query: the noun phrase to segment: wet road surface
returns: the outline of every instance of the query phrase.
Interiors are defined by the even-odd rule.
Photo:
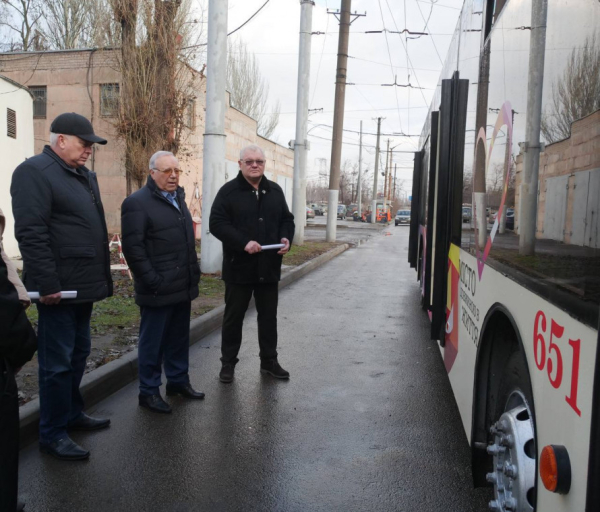
[[[487,510],[488,494],[471,486],[470,452],[436,344],[428,340],[428,319],[419,307],[419,294],[414,272],[406,264],[408,228],[391,226],[280,292],[279,307],[279,361],[291,374],[290,381],[279,381],[259,373],[257,334],[254,310],[249,311],[244,328],[244,340],[233,384],[218,382],[220,330],[190,348],[191,383],[207,395],[203,402],[167,397],[173,408],[173,415],[158,415],[137,407],[137,386],[134,382],[87,412],[112,418],[112,426],[106,431],[73,434],[73,439],[92,452],[89,462],[61,462],[39,453],[35,444],[21,452],[20,494],[30,512],[54,511],[369,511],[466,512]]]

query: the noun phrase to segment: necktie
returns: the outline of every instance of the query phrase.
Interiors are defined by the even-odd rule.
[[[167,193],[167,197],[172,204],[179,210],[177,211],[181,211],[179,206],[174,195],[168,194]]]

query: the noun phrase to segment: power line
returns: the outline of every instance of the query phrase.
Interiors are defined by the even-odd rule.
[[[243,23],[235,29],[228,33],[227,36],[229,36],[233,34],[239,30],[252,20],[269,2],[271,0],[266,0],[264,4],[253,14]],[[200,47],[207,46],[207,43],[203,43],[195,45],[194,45],[182,48],[182,50],[190,49]]]
[[[312,106],[315,96],[317,88],[321,64],[324,53],[325,43],[326,45],[326,41],[324,38],[320,57],[316,75],[315,80],[315,84],[312,97],[310,102],[310,106]],[[327,31],[329,23],[329,16],[327,16],[326,28],[325,30]],[[327,12],[329,9],[327,4],[327,0],[325,2]]]
[[[387,33],[384,31],[385,41],[386,39],[386,44],[392,75],[394,75],[394,73],[391,55],[389,44],[387,37]],[[397,93],[397,88],[393,91],[395,92],[396,102],[398,109],[398,117],[401,131],[402,129],[402,123],[400,114],[398,98]],[[381,0],[378,0],[378,3],[380,10],[381,17],[384,28],[385,28],[385,21],[381,5]]]
[[[417,7],[421,16],[425,22],[425,26],[424,30],[428,29],[428,21],[430,20],[425,20],[425,18],[421,10],[420,6],[418,2],[416,2]],[[432,43],[434,47],[436,53],[443,67],[443,61],[438,51],[437,47],[433,38],[431,38]],[[431,17],[431,13],[433,12],[433,7],[436,5],[432,2],[431,12],[429,17]]]

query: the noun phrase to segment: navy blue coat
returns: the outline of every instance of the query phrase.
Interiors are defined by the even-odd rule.
[[[159,307],[194,300],[199,295],[198,286],[200,278],[200,269],[197,256],[191,215],[187,207],[183,188],[179,187],[176,192],[181,212],[163,196],[150,175],[145,186],[124,200],[121,211],[122,237],[123,253],[134,277],[135,297],[137,305]]]
[[[66,165],[48,145],[41,154],[28,159],[17,167],[13,174],[11,188],[13,210],[15,221],[15,233],[24,262],[23,281],[28,291],[37,291],[42,295],[50,295],[62,291],[77,290],[77,300],[68,300],[70,304],[85,302],[99,301],[113,294],[107,229],[96,174],[82,166],[75,170]]]

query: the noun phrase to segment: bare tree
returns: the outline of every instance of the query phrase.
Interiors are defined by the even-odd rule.
[[[565,139],[570,137],[572,123],[600,109],[600,48],[597,44],[596,34],[585,39],[583,47],[573,50],[563,73],[552,86],[552,101],[549,108],[542,117],[541,129],[546,141],[550,143]]]
[[[42,15],[41,0],[0,0],[0,26],[6,27],[15,38],[11,37],[4,43],[7,51],[28,51],[37,49],[40,44],[39,22]]]
[[[227,86],[230,92],[232,105],[258,122],[257,132],[268,139],[273,133],[279,121],[280,104],[278,100],[269,114],[269,87],[262,77],[258,63],[254,55],[248,53],[246,45],[241,41],[230,43],[227,66]]]
[[[119,65],[121,101],[117,133],[125,143],[125,164],[128,194],[142,185],[147,173],[147,162],[152,153],[159,149],[171,151],[175,154],[182,150],[186,129],[192,128],[194,113],[194,100],[202,74],[190,67],[190,60],[195,54],[182,52],[183,48],[189,46],[190,39],[185,37],[190,18],[190,2],[185,0],[110,0],[115,17],[121,25],[122,49]]]
[[[118,45],[119,41],[118,26],[115,21],[109,0],[44,0],[44,22],[43,33],[50,46],[55,49],[93,48]]]

